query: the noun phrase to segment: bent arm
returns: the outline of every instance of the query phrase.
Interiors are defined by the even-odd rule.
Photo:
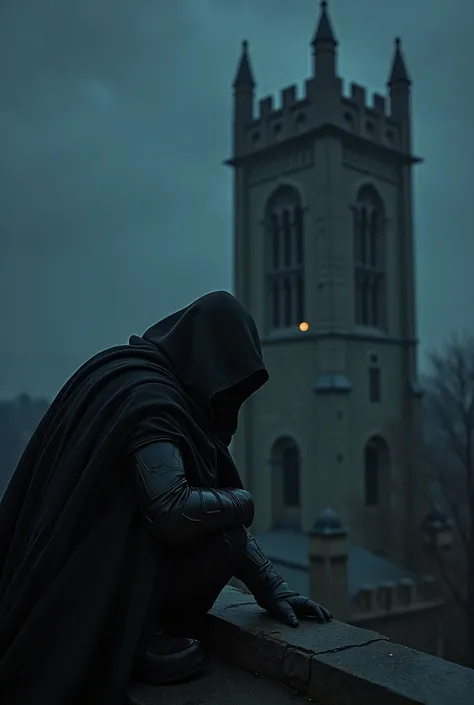
[[[141,510],[157,538],[170,545],[178,545],[192,542],[206,536],[221,532],[240,524],[250,526],[253,520],[254,505],[252,496],[246,490],[229,488],[225,489],[215,489],[190,486],[186,478],[181,451],[171,442],[160,441],[149,444],[138,449],[131,456]]]
[[[238,554],[234,576],[242,581],[254,596],[258,604],[266,609],[273,602],[298,594],[292,591],[284,579],[278,574],[269,558],[262,551],[255,538],[247,531],[247,542],[243,552]]]

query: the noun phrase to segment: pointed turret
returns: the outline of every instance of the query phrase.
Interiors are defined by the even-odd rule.
[[[249,56],[248,43],[245,39],[242,43],[242,48],[241,55],[233,84],[234,94],[234,156],[240,154],[245,147],[247,138],[245,131],[247,126],[253,119],[255,82]]]
[[[328,3],[324,0],[321,1],[321,12],[319,22],[311,42],[312,48],[316,48],[317,44],[321,42],[329,43],[337,47],[337,41],[328,14],[327,7]]]
[[[248,48],[248,41],[244,40],[242,43],[242,51],[233,86],[234,89],[243,88],[243,87],[252,89],[255,87],[255,83],[249,57]]]
[[[401,84],[410,85],[411,81],[408,73],[403,55],[401,49],[401,40],[397,37],[395,40],[395,51],[392,63],[392,65],[388,81],[388,86],[392,86],[396,84]]]
[[[401,47],[401,40],[397,37],[395,40],[395,50],[392,62],[389,78],[387,83],[390,96],[391,116],[400,122],[401,128],[401,147],[409,153],[411,150],[411,111],[410,104],[411,82],[406,66]]]
[[[332,79],[336,76],[336,54],[337,42],[328,13],[326,0],[322,0],[321,5],[321,10],[318,25],[312,39],[311,44],[313,51],[313,74],[318,81],[324,81]]]

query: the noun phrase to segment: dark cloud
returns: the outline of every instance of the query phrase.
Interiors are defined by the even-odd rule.
[[[319,12],[315,0],[174,0],[2,0],[0,7],[0,299],[0,395],[25,389],[40,393],[52,393],[79,362],[100,347],[123,340],[169,310],[212,288],[231,288],[231,176],[221,164],[230,151],[231,83],[242,37],[249,38],[260,94],[274,93],[291,82],[301,86],[309,68],[308,44]],[[329,6],[340,44],[340,72],[346,78],[383,91],[391,57],[393,35],[401,34],[414,85],[416,150],[427,159],[415,178],[420,335],[427,348],[438,343],[452,330],[472,324],[474,240],[472,185],[474,181],[474,120],[472,2],[461,0],[436,4],[428,0],[385,2],[378,0],[333,0]]]

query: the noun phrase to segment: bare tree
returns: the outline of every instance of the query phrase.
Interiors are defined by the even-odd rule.
[[[433,353],[430,357],[431,369],[425,381],[425,436],[429,482],[438,502],[447,513],[453,525],[453,550],[449,552],[436,551],[440,572],[448,589],[456,603],[460,606],[465,614],[468,639],[468,663],[474,668],[474,336],[464,336],[451,339],[440,352]]]

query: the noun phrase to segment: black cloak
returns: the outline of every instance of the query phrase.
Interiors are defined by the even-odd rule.
[[[111,348],[92,357],[70,379],[56,397],[27,445],[0,505],[0,701],[6,705],[122,705],[137,645],[144,625],[153,589],[159,584],[160,568],[153,539],[136,507],[133,480],[126,471],[125,455],[137,446],[159,439],[174,441],[181,447],[190,484],[203,486],[242,487],[241,479],[210,412],[216,393],[233,387],[241,392],[232,396],[236,417],[239,405],[267,380],[258,333],[252,317],[231,294],[214,291],[154,325],[141,338],[133,335],[128,344]]]

